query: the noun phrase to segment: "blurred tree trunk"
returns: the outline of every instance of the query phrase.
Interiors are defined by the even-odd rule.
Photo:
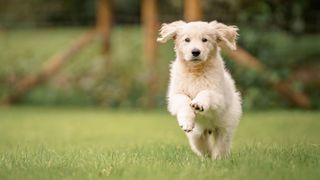
[[[107,64],[109,60],[110,62],[110,49],[111,45],[110,42],[111,38],[112,20],[112,7],[111,0],[98,0],[97,5],[96,25],[97,30],[102,38],[102,52]]]
[[[1,98],[0,104],[9,104],[13,103],[17,101],[33,88],[47,81],[49,78],[60,70],[63,64],[65,64],[69,59],[70,61],[71,57],[80,51],[90,42],[94,39],[96,33],[94,29],[84,34],[75,40],[70,46],[63,50],[58,52],[51,57],[43,66],[39,73],[27,76],[23,78],[16,83],[15,84],[13,92],[7,96],[2,99]]]
[[[192,21],[198,21],[202,19],[203,14],[201,6],[201,0],[185,0],[184,3],[184,17],[185,21],[189,22]]]
[[[147,84],[148,88],[147,97],[147,106],[150,107],[154,107],[155,105],[155,96],[157,93],[158,88],[157,87],[158,77],[157,79],[156,66],[157,60],[156,56],[157,52],[157,42],[156,42],[158,26],[157,15],[157,1],[155,0],[143,0],[141,6],[142,4],[141,10],[142,8],[142,18],[144,34],[144,40],[145,38],[144,45],[144,53],[147,60],[148,75]]]

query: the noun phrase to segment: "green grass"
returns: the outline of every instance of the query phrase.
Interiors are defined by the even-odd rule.
[[[199,158],[192,153],[183,134],[176,124],[174,118],[163,112],[150,112],[127,110],[108,111],[104,109],[84,108],[65,108],[31,107],[24,106],[10,108],[0,107],[0,179],[138,179],[290,179],[320,179],[320,112],[282,111],[258,112],[249,112],[245,114],[237,131],[231,157],[224,160],[215,161]]]

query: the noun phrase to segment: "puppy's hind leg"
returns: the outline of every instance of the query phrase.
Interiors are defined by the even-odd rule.
[[[227,157],[230,153],[231,144],[233,131],[232,130],[228,130],[221,128],[216,128],[214,131],[214,140],[215,140],[211,153],[211,157],[214,159],[219,159]]]
[[[210,158],[211,154],[211,151],[209,142],[210,134],[208,133],[209,131],[205,129],[206,130],[199,130],[195,128],[192,132],[186,133],[187,136],[189,141],[190,146],[194,153],[195,153],[199,156],[205,157],[209,156]]]

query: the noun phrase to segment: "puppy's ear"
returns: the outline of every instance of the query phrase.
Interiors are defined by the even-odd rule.
[[[162,26],[160,30],[160,37],[158,38],[157,39],[158,42],[164,43],[168,41],[170,39],[174,39],[177,33],[178,29],[182,27],[182,26],[186,24],[184,21],[176,21],[169,24],[165,24],[167,23],[162,24]]]
[[[213,21],[209,23],[212,28],[213,28],[217,38],[217,42],[220,47],[224,48],[226,47],[232,50],[236,50],[236,40],[238,36],[237,30],[238,32],[239,28],[236,26],[228,26],[222,23],[220,23],[216,21]]]

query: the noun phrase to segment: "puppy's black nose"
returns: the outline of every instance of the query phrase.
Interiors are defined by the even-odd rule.
[[[195,57],[199,56],[200,54],[200,50],[198,49],[193,49],[192,51],[192,55]]]

